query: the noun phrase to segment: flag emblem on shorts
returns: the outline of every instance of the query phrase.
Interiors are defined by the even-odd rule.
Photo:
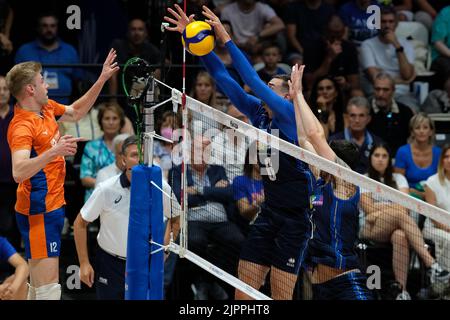
[[[323,195],[311,195],[310,198],[310,202],[312,206],[322,206],[323,204]]]

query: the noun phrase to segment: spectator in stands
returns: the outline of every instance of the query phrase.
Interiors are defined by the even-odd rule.
[[[409,265],[409,252],[410,246],[416,252],[427,268],[431,268],[431,278],[432,282],[440,281],[447,284],[450,278],[450,274],[434,259],[426,248],[422,234],[416,223],[410,216],[406,208],[396,203],[394,203],[366,190],[363,190],[361,201],[361,206],[365,215],[364,223],[360,227],[360,234],[361,238],[380,242],[391,242],[393,247],[393,266],[395,279],[399,282],[403,291],[397,296],[397,300],[411,300],[409,293],[406,291]],[[370,154],[370,159],[368,176],[373,179],[408,194],[408,184],[404,176],[393,172],[391,157],[387,145],[383,143],[373,147]]]
[[[214,255],[217,259],[218,266],[236,275],[238,256],[244,237],[238,227],[228,219],[233,215],[234,204],[233,199],[233,191],[223,167],[215,165],[208,165],[208,157],[203,153],[211,143],[207,138],[200,136],[194,136],[191,152],[191,160],[187,167],[188,219],[189,223],[188,227],[189,249],[202,257],[207,256],[208,245],[212,243],[216,244]],[[223,300],[227,298],[226,292],[219,288],[217,283],[212,280],[212,276],[207,275],[203,272],[196,271],[193,280],[197,293],[196,299],[206,299],[210,293],[216,299]],[[177,198],[180,199],[181,189],[181,165],[170,170],[169,181]],[[220,255],[221,250],[226,250],[226,257]]]
[[[208,72],[204,71],[200,71],[197,75],[194,82],[190,95],[195,99],[212,107],[220,110],[221,111],[225,111],[224,106],[220,106],[217,101],[217,97],[216,84],[213,78],[209,74]]]
[[[138,57],[143,59],[152,65],[160,63],[160,50],[149,41],[148,36],[147,28],[144,21],[136,18],[129,21],[127,34],[125,39],[116,39],[112,42],[111,47],[115,48],[117,53],[117,60],[119,64],[125,64],[131,57]],[[109,92],[111,95],[124,94],[122,86],[118,75],[114,75],[109,82]],[[120,104],[127,112],[127,116],[134,122],[136,116],[132,108],[126,108],[127,102],[123,99],[118,99]],[[154,76],[158,79],[160,78],[161,70],[155,67]],[[112,101],[116,100],[114,97]]]
[[[125,122],[125,117],[122,108],[117,104],[110,103],[102,105],[99,109],[98,118],[98,122],[103,133],[101,137],[87,143],[84,149],[81,162],[80,175],[81,182],[86,189],[85,196],[85,202],[87,200],[93,191],[96,182],[96,178],[99,170],[113,163],[115,160],[113,145],[113,138],[118,135]]]
[[[366,95],[370,95],[373,90],[373,86],[376,76],[379,72],[383,71],[391,75],[395,81],[395,87],[396,99],[416,110],[418,109],[418,102],[410,93],[409,84],[415,78],[414,61],[415,56],[413,46],[405,39],[396,37],[395,33],[398,23],[396,12],[390,7],[381,9],[381,29],[378,36],[364,41],[361,45],[361,67],[365,74],[364,79],[369,80],[371,83],[362,83]]]
[[[428,114],[433,113],[450,113],[450,74],[444,83],[443,90],[439,89],[432,90],[428,95],[421,107],[421,111],[422,111]]]
[[[412,21],[414,16],[412,12],[413,5],[412,0],[378,0],[379,4],[385,6],[389,6],[393,8],[397,14],[399,21]]]
[[[328,75],[334,78],[343,92],[349,92],[353,89],[359,88],[359,70],[357,50],[353,44],[345,39],[346,28],[341,19],[338,15],[332,15],[328,21],[323,39],[323,44],[320,51],[315,54],[321,57],[317,62],[320,64],[311,67],[310,71],[315,70],[305,75],[306,79],[309,83],[308,88],[312,85],[317,78]]]
[[[160,166],[164,173],[164,177],[168,178],[167,177],[168,172],[172,167],[172,163],[180,164],[171,158],[176,156],[173,152],[175,141],[172,143],[161,140],[155,139],[154,142],[154,148],[153,152],[154,157],[158,159]],[[172,141],[174,139],[173,135],[173,131],[178,128],[176,121],[175,115],[172,111],[168,110],[163,113],[161,117],[160,123],[158,124],[157,133],[163,137]]]
[[[238,133],[234,130],[229,128],[226,128],[212,138],[212,159],[214,159],[212,163],[222,165],[225,169],[229,181],[231,184],[235,177],[242,174],[244,166],[246,149],[248,142],[248,138]],[[232,117],[248,124],[250,123],[248,118],[242,113],[230,102],[227,106],[227,114]]]
[[[282,20],[278,17],[273,9],[268,5],[255,0],[238,0],[227,5],[222,9],[221,16],[221,20],[229,21],[233,29],[236,42],[236,44],[249,54],[252,55],[258,52],[261,48],[261,40],[274,39],[278,33],[284,30],[285,26]]]
[[[0,173],[1,171],[0,180],[0,234],[4,235],[14,247],[17,251],[21,249],[21,236],[16,224],[15,213],[16,194],[17,184],[14,180],[12,174],[11,152],[7,140],[7,131],[10,123],[13,117],[13,109],[10,104],[10,92],[7,86],[5,77],[0,76]]]
[[[449,25],[450,17],[450,5],[440,11],[433,24],[432,34],[431,38],[432,48],[432,61],[431,70],[436,71],[436,81],[439,85],[443,83],[450,75],[450,23]]]
[[[278,64],[281,60],[282,56],[280,47],[274,42],[264,43],[262,50],[262,59],[265,66],[257,72],[261,79],[267,84],[275,75],[279,75],[286,74],[286,71],[279,67]]]
[[[341,90],[335,79],[325,75],[324,77],[318,78],[312,87],[311,95],[309,100],[314,112],[324,127],[326,138],[344,129],[344,120],[343,116],[344,104],[343,95]]]
[[[29,269],[26,261],[17,253],[15,248],[10,244],[6,238],[0,236],[0,263],[6,262],[12,266],[15,269],[13,274],[4,279],[0,279],[0,300],[26,300],[28,291],[27,285],[27,281],[29,273]]]
[[[371,112],[371,121],[369,124],[368,129],[388,143],[393,153],[395,154],[400,146],[404,145],[407,141],[409,129],[409,124],[410,120],[413,116],[412,110],[394,99],[394,91],[395,87],[394,80],[389,74],[383,72],[376,75],[374,84],[375,94],[371,102],[372,111]]]
[[[423,184],[431,176],[437,172],[441,149],[434,144],[435,140],[435,126],[433,120],[423,113],[418,113],[410,120],[409,129],[410,135],[408,140],[408,144],[401,146],[396,153],[395,162],[395,172],[399,173],[405,176],[408,182],[410,189],[409,191],[411,195],[423,200],[425,196]]]
[[[82,78],[79,69],[67,67],[61,68],[46,68],[45,64],[75,64],[79,63],[78,53],[73,46],[61,40],[58,36],[58,19],[56,15],[50,13],[41,15],[38,19],[38,35],[36,40],[22,45],[18,50],[15,57],[15,64],[27,61],[36,61],[44,64],[43,73],[44,81],[49,85],[48,92],[49,97],[65,105],[69,105],[71,100],[72,88],[76,86],[76,82]]]
[[[247,151],[245,158],[245,163],[243,167],[243,175],[237,176],[233,179],[232,186],[233,187],[234,199],[236,202],[239,213],[247,223],[247,230],[243,229],[248,232],[248,225],[253,223],[260,211],[260,207],[265,199],[262,178],[260,174],[260,169],[257,163],[256,154],[257,151],[256,144],[251,144]]]
[[[102,182],[106,180],[123,172],[125,168],[123,167],[123,163],[122,146],[124,141],[131,135],[127,133],[122,133],[115,136],[112,142],[115,156],[115,162],[103,168],[98,171],[95,183],[95,188]]]
[[[342,19],[344,23],[349,29],[348,39],[352,42],[359,47],[363,41],[375,37],[379,31],[375,28],[369,28],[367,23],[368,19],[373,13],[367,12],[367,8],[372,5],[377,5],[377,0],[353,0],[343,4],[339,11],[339,14]]]
[[[333,7],[321,0],[306,0],[303,2],[294,2],[289,4],[287,8],[286,19],[288,41],[290,46],[291,53],[301,53],[306,66],[305,75],[315,70],[310,70],[310,66],[316,68],[322,63],[322,57],[316,53],[321,52],[322,40],[323,35],[328,22],[334,11]]]
[[[429,31],[431,32],[434,19],[436,18],[438,14],[447,4],[445,1],[437,0],[416,0],[417,11],[414,18],[415,21],[420,22],[426,26]]]
[[[13,44],[10,38],[10,33],[13,22],[14,14],[13,10],[9,4],[7,0],[2,0],[0,3],[0,74],[6,74],[12,66],[13,63],[11,54],[13,50]]]
[[[360,159],[358,164],[355,168],[356,172],[363,174],[367,172],[369,164],[369,155],[373,145],[381,144],[382,139],[372,133],[366,128],[371,119],[370,112],[371,108],[367,99],[363,97],[355,97],[350,99],[347,104],[346,113],[348,120],[348,127],[332,136],[331,136],[329,140],[345,140],[354,142],[358,147],[360,155]]]
[[[438,167],[438,173],[428,178],[425,184],[425,200],[429,203],[450,212],[450,144],[443,147]],[[450,270],[450,226],[429,218],[427,217],[423,231],[424,237],[433,241],[435,245],[435,251],[436,259],[444,269]]]

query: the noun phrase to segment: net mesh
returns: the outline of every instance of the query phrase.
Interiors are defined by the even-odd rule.
[[[186,249],[215,266],[199,268],[196,264],[189,264],[181,273],[182,283],[191,288],[195,299],[233,299],[237,291],[238,297],[251,298],[251,287],[274,299],[345,299],[357,299],[365,296],[377,299],[406,299],[408,295],[423,299],[446,296],[448,289],[449,276],[447,272],[450,254],[446,249],[445,235],[435,222],[450,227],[450,216],[447,212],[410,196],[400,190],[404,181],[396,175],[385,184],[359,174],[345,166],[329,161],[278,138],[276,131],[269,134],[197,101],[187,96],[188,126],[186,142],[189,147],[186,155],[188,207],[187,214],[181,224],[187,226],[187,238]],[[309,203],[302,214],[295,204],[301,202],[295,179],[286,176],[293,172],[286,167],[294,163],[300,171],[311,167],[310,185],[306,190]],[[175,163],[169,175],[175,194],[181,195],[180,163]],[[224,282],[218,279],[223,271],[240,280]],[[344,285],[354,278],[362,290],[356,290]],[[181,93],[174,89],[171,96],[175,102],[181,103]],[[264,187],[268,183],[276,186],[268,193]],[[180,154],[180,144],[174,147],[174,154]],[[294,208],[284,208],[280,202],[291,204]],[[283,156],[292,162],[283,162]]]

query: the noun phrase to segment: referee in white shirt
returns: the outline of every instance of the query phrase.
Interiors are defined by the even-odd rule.
[[[91,287],[95,281],[97,298],[109,300],[123,300],[125,296],[125,273],[130,202],[131,168],[138,164],[137,136],[131,136],[123,142],[122,149],[123,164],[125,169],[123,173],[106,180],[97,186],[91,196],[81,209],[74,223],[74,234],[77,252],[80,264],[80,277],[82,282]],[[95,272],[89,260],[87,245],[87,225],[97,219],[100,216],[100,229],[97,237],[98,247],[96,254]],[[172,196],[172,206],[169,198],[163,194],[163,210],[166,217],[171,219],[171,208],[173,217],[179,215],[179,204]],[[163,179],[163,189],[167,194],[172,195],[170,187]],[[169,228],[172,223],[168,223]]]

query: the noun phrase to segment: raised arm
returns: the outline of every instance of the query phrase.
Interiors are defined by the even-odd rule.
[[[295,116],[297,127],[298,140],[303,144],[305,148],[310,149],[309,143],[312,145],[314,152],[328,160],[335,161],[336,155],[327,142],[325,136],[323,128],[319,121],[311,110],[304,97],[302,91],[301,83],[303,74],[304,66],[295,65],[292,69],[291,78],[289,82],[290,90],[291,94],[294,95],[294,102]]]
[[[216,84],[238,109],[254,122],[259,106],[261,106],[261,101],[253,96],[247,94],[242,88],[229,74],[222,62],[213,51],[200,59],[210,74],[215,79]],[[188,17],[183,11],[179,5],[175,4],[174,6],[176,11],[170,8],[168,10],[172,17],[166,16],[163,19],[175,25],[174,27],[167,27],[167,30],[182,33],[186,27],[186,25],[193,21],[194,14]]]
[[[116,73],[120,69],[115,61],[117,55],[114,49],[111,49],[103,65],[102,71],[99,77],[92,87],[81,97],[72,104],[66,107],[66,111],[59,121],[77,121],[84,117],[89,111],[94,104],[98,97],[106,81],[110,79],[112,75]]]
[[[203,5],[203,14],[208,18],[207,22],[213,26],[216,35],[226,46],[233,60],[233,64],[241,77],[244,81],[260,99],[264,101],[270,108],[274,115],[274,121],[276,121],[281,131],[291,139],[296,140],[296,131],[295,124],[293,120],[295,116],[292,103],[278,95],[261,80],[257,73],[236,45],[232,42],[230,37],[223,26],[220,20],[210,9]]]

